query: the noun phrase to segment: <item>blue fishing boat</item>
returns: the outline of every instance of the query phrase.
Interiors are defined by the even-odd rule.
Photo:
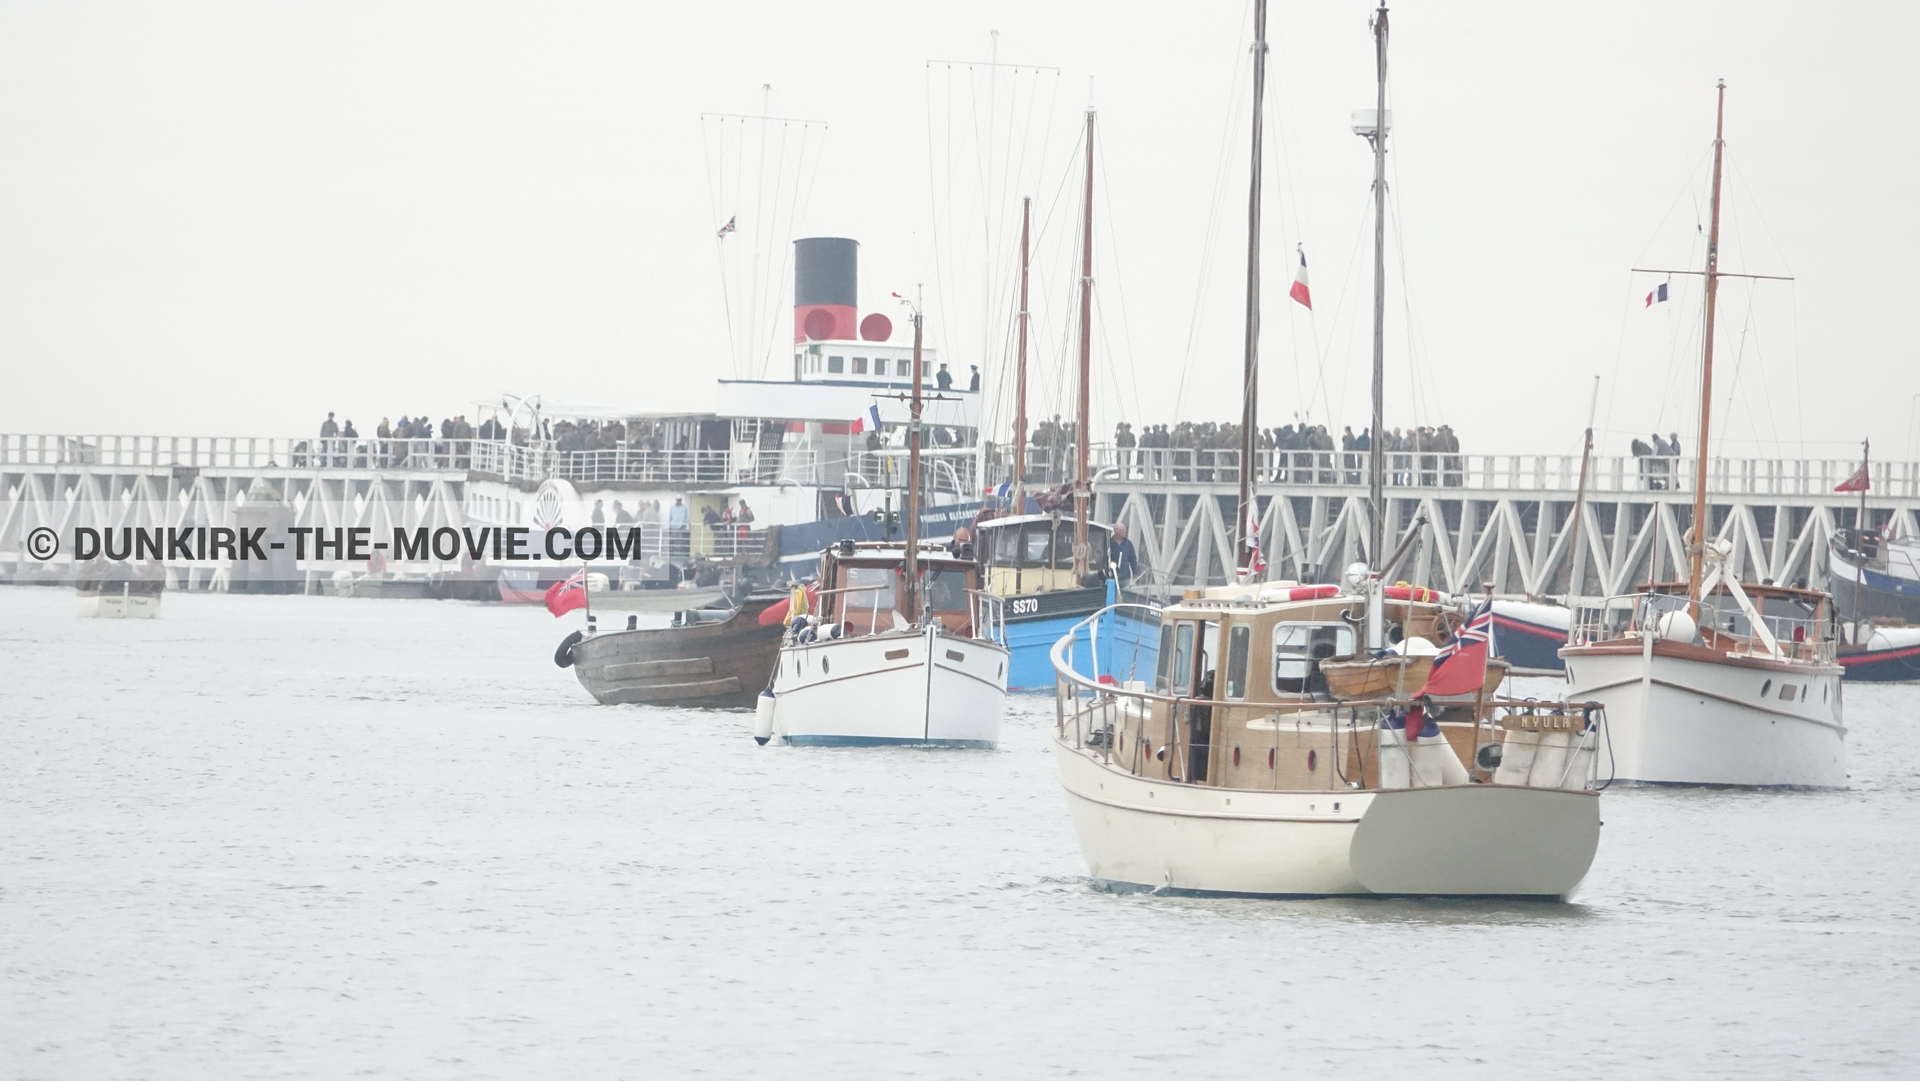
[[[1090,521],[1086,526],[1088,541],[1088,573],[1077,576],[1074,569],[1075,520],[1069,515],[1033,514],[987,520],[979,524],[978,550],[987,567],[986,588],[1004,601],[1006,643],[1011,651],[1008,679],[1009,690],[1038,690],[1054,688],[1050,648],[1076,625],[1097,611],[1122,602],[1143,603],[1145,599],[1123,592],[1109,559],[1111,528]],[[1096,631],[1100,669],[1096,674],[1124,680],[1128,674],[1151,670],[1158,651],[1159,626],[1148,608],[1126,608],[1103,617]]]

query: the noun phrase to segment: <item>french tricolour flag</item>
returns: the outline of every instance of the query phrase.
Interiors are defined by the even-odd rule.
[[[1290,290],[1290,297],[1310,310],[1312,309],[1308,279],[1308,272],[1303,247],[1299,251],[1299,265]]]
[[[879,431],[881,427],[880,417],[877,404],[868,406],[865,412],[853,421],[851,429],[853,434],[863,434],[869,432]]]
[[[1669,285],[1663,282],[1653,291],[1647,294],[1645,306],[1650,307],[1656,303],[1667,302]]]

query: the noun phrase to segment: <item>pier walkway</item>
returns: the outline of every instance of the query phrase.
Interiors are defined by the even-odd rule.
[[[551,482],[563,481],[590,499],[597,490],[677,492],[757,485],[892,487],[901,476],[898,449],[825,457],[811,448],[569,451],[490,440],[0,435],[0,577],[17,578],[31,561],[23,546],[32,529],[112,524],[110,508],[135,504],[160,511],[143,525],[221,524],[234,507],[262,492],[285,501],[299,523],[400,529],[531,524]],[[1565,595],[1575,561],[1571,523],[1580,470],[1579,456],[1395,454],[1390,459],[1386,526],[1390,549],[1423,523],[1394,577],[1457,593],[1491,581],[1503,595]],[[1225,582],[1231,569],[1240,455],[1228,450],[1099,448],[1093,459],[1097,519],[1126,523],[1157,591]],[[1858,467],[1845,459],[1715,458],[1706,477],[1713,534],[1732,544],[1731,564],[1748,580],[1825,582],[1826,547],[1835,530],[1854,527],[1859,496],[1832,490]],[[1684,563],[1694,484],[1692,459],[1597,457],[1591,465],[1578,592],[1591,596],[1627,591],[1638,581],[1673,577]],[[1342,451],[1262,452],[1254,465],[1262,544],[1273,577],[1328,580],[1363,555],[1368,522],[1365,456]],[[1920,535],[1920,462],[1874,462],[1868,524]],[[946,499],[972,497],[1005,478],[1004,449],[938,448],[929,458],[929,485]],[[1034,453],[1035,468],[1046,474],[1045,453]]]

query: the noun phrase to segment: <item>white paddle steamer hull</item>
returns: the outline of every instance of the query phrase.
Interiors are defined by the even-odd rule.
[[[930,630],[815,641],[782,647],[773,687],[775,697],[773,734],[794,745],[860,746],[908,744],[993,748],[999,740],[1006,690],[1008,651],[994,642],[953,636]]]
[[[1842,670],[1838,665],[1782,664],[1734,659],[1716,661],[1663,654],[1659,649],[1599,652],[1589,647],[1566,649],[1569,701],[1599,701],[1605,705],[1614,777],[1621,782],[1717,786],[1838,788],[1846,785],[1845,727],[1842,721]],[[1606,775],[1608,749],[1602,747],[1600,771]]]
[[[1565,899],[1579,886],[1597,849],[1600,825],[1597,793],[1500,785],[1480,785],[1381,791],[1268,792],[1181,784],[1144,778],[1106,764],[1097,750],[1078,748],[1056,736],[1054,747],[1078,838],[1093,878],[1105,886],[1208,895],[1307,897],[1351,895],[1499,896]]]

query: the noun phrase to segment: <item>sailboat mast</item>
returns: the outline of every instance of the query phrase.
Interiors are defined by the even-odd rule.
[[[1074,529],[1073,571],[1077,582],[1090,572],[1090,554],[1088,518],[1091,489],[1089,475],[1090,368],[1091,308],[1093,281],[1093,247],[1094,141],[1095,111],[1089,106],[1086,117],[1086,149],[1080,323],[1077,435],[1077,468],[1073,487]]]
[[[1238,502],[1236,525],[1239,577],[1243,580],[1253,572],[1254,531],[1258,524],[1253,483],[1257,446],[1258,349],[1260,329],[1260,263],[1264,85],[1266,52],[1266,0],[1256,0],[1248,235],[1242,428]]]
[[[1593,431],[1597,408],[1597,400],[1600,378],[1596,374],[1590,404],[1589,420],[1585,430],[1583,451],[1579,481],[1569,534],[1570,560],[1569,584],[1566,605],[1570,615],[1567,642],[1572,644],[1577,626],[1578,597],[1584,583],[1586,546],[1583,540],[1582,522],[1593,443]]]
[[[1712,384],[1714,334],[1718,284],[1718,245],[1720,233],[1725,83],[1722,79],[1717,86],[1718,94],[1711,202],[1711,220],[1705,272],[1706,291],[1696,467],[1694,480],[1695,494],[1691,529],[1693,540],[1690,549],[1690,596],[1699,603],[1703,572],[1703,552],[1708,541],[1707,498],[1707,480]]]
[[[1011,513],[1020,514],[1025,503],[1024,483],[1028,434],[1027,401],[1027,352],[1029,311],[1028,300],[1029,291],[1030,231],[1031,197],[1024,197],[1023,204],[1021,254],[1016,390],[1016,411],[1014,433],[1013,477],[1011,491],[1013,495]]]
[[[1388,30],[1388,9],[1382,2],[1372,25],[1376,42],[1377,102],[1373,128],[1375,219],[1373,302],[1372,413],[1369,441],[1370,451],[1369,489],[1370,545],[1367,561],[1378,569],[1384,553],[1384,489],[1386,458],[1384,423],[1384,244],[1386,188],[1385,174],[1386,142],[1388,132],[1386,94]]]
[[[921,468],[922,363],[923,319],[918,290],[912,312],[914,333],[913,344],[913,374],[908,437],[909,447],[909,481],[907,494],[905,532],[906,548],[905,561],[906,589],[908,596],[907,609],[910,618],[917,619],[919,614],[918,577],[918,524]]]

